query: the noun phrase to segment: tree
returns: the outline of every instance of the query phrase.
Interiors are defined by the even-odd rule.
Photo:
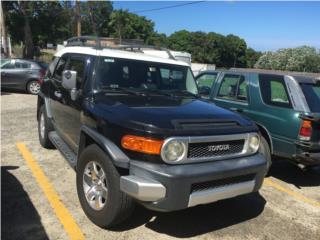
[[[25,45],[23,53],[23,58],[33,58],[34,44],[33,46],[32,34],[30,24],[30,20],[32,19],[35,8],[36,2],[18,1],[11,1],[9,2],[3,2],[4,12],[6,16],[6,24],[9,25],[9,32],[14,31],[19,38],[24,41],[24,45]],[[9,22],[14,23],[10,25]]]
[[[146,43],[150,45],[152,45],[160,47],[168,47],[169,41],[168,42],[168,37],[164,34],[159,33],[157,32],[153,32],[149,38],[148,38]]]
[[[250,68],[254,68],[254,66],[259,59],[262,55],[262,53],[254,50],[254,49],[251,48],[247,48],[246,53],[246,67]]]
[[[193,61],[198,62],[215,64],[219,67],[246,67],[246,53],[247,47],[246,42],[242,39],[236,36],[232,35],[225,36],[212,32],[208,33],[200,32],[191,32],[184,30],[173,33],[168,39],[169,45],[171,49],[179,51],[185,51],[191,53]]]
[[[83,2],[82,0],[81,5],[81,15],[82,31],[82,35],[108,36],[109,34],[108,22],[113,9],[112,3],[109,1],[89,1]]]
[[[245,67],[246,65],[246,60],[245,58],[247,46],[245,41],[237,36],[230,34],[225,37],[223,47],[224,54],[220,57],[222,57],[222,61],[225,67]]]
[[[261,56],[255,65],[255,68],[259,68],[277,70],[297,71],[304,72],[320,72],[320,54],[315,48],[306,46],[302,46],[303,47],[281,49],[275,52],[267,52]]]
[[[121,43],[121,39],[140,39],[144,41],[144,42],[148,42],[151,37],[153,36],[154,32],[154,23],[150,20],[146,19],[145,17],[130,13],[126,10],[114,10],[111,15],[109,22],[110,36],[119,38]]]

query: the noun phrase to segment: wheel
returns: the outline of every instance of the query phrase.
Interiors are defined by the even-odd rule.
[[[266,139],[262,136],[261,135],[260,142],[259,153],[261,153],[266,159],[267,161],[268,173],[270,169],[272,163],[271,152],[269,145]]]
[[[27,92],[30,94],[37,95],[39,93],[40,89],[40,84],[36,81],[32,80],[34,81],[30,81],[27,85]]]
[[[46,114],[45,106],[43,105],[42,105],[39,110],[38,129],[38,133],[40,144],[45,148],[49,149],[53,149],[54,147],[54,146],[51,142],[48,135],[50,131],[53,131],[53,128],[51,123]]]
[[[130,216],[134,208],[134,200],[120,190],[120,175],[110,159],[97,145],[93,144],[84,149],[79,158],[77,166],[77,191],[80,203],[87,217],[95,224],[103,228],[110,228],[122,222]]]

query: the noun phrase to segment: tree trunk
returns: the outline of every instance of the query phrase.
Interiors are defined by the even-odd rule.
[[[78,0],[76,2],[76,32],[78,37],[82,36],[81,35],[81,23],[80,8],[80,1]]]
[[[27,13],[27,10],[29,2],[24,1],[20,1],[19,4],[20,10],[23,16],[24,20],[24,42],[25,48],[24,46],[23,56],[24,58],[33,59],[34,53],[34,47],[32,38],[32,34],[30,24],[29,17]]]
[[[98,36],[97,28],[96,23],[94,20],[93,15],[92,2],[88,1],[87,3],[88,5],[88,9],[90,18],[90,22],[92,27],[93,33],[96,36]]]
[[[1,7],[1,36],[3,37],[2,48],[4,49],[1,49],[1,55],[3,50],[3,52],[5,57],[10,57],[9,54],[10,54],[8,50],[9,50],[8,45],[8,39],[6,27],[5,20],[5,18],[3,10],[2,2],[0,3]]]

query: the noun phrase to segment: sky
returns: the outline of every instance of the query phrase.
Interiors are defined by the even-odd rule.
[[[273,51],[280,48],[295,47],[305,45],[313,46],[320,49],[320,2],[277,2],[273,1],[269,2],[250,2],[228,1],[219,2],[207,1],[171,8],[160,10],[142,12],[145,10],[170,6],[187,3],[182,1],[114,1],[114,8],[118,9],[122,8],[146,17],[154,22],[156,31],[169,35],[176,31],[184,29],[191,31],[216,32],[224,35],[231,34],[237,35],[245,40],[248,46],[260,51]]]

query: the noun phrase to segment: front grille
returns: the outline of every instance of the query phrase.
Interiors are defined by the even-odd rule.
[[[239,183],[253,180],[255,176],[255,174],[247,174],[249,175],[245,175],[221,179],[210,181],[205,182],[197,183],[192,184],[191,189],[191,193],[199,191],[203,191],[211,189]]]
[[[195,143],[190,143],[189,145],[188,154],[188,158],[207,158],[220,156],[224,156],[234,154],[241,153],[243,149],[245,140],[244,142],[243,138],[242,140],[237,140],[225,141],[217,142]]]

